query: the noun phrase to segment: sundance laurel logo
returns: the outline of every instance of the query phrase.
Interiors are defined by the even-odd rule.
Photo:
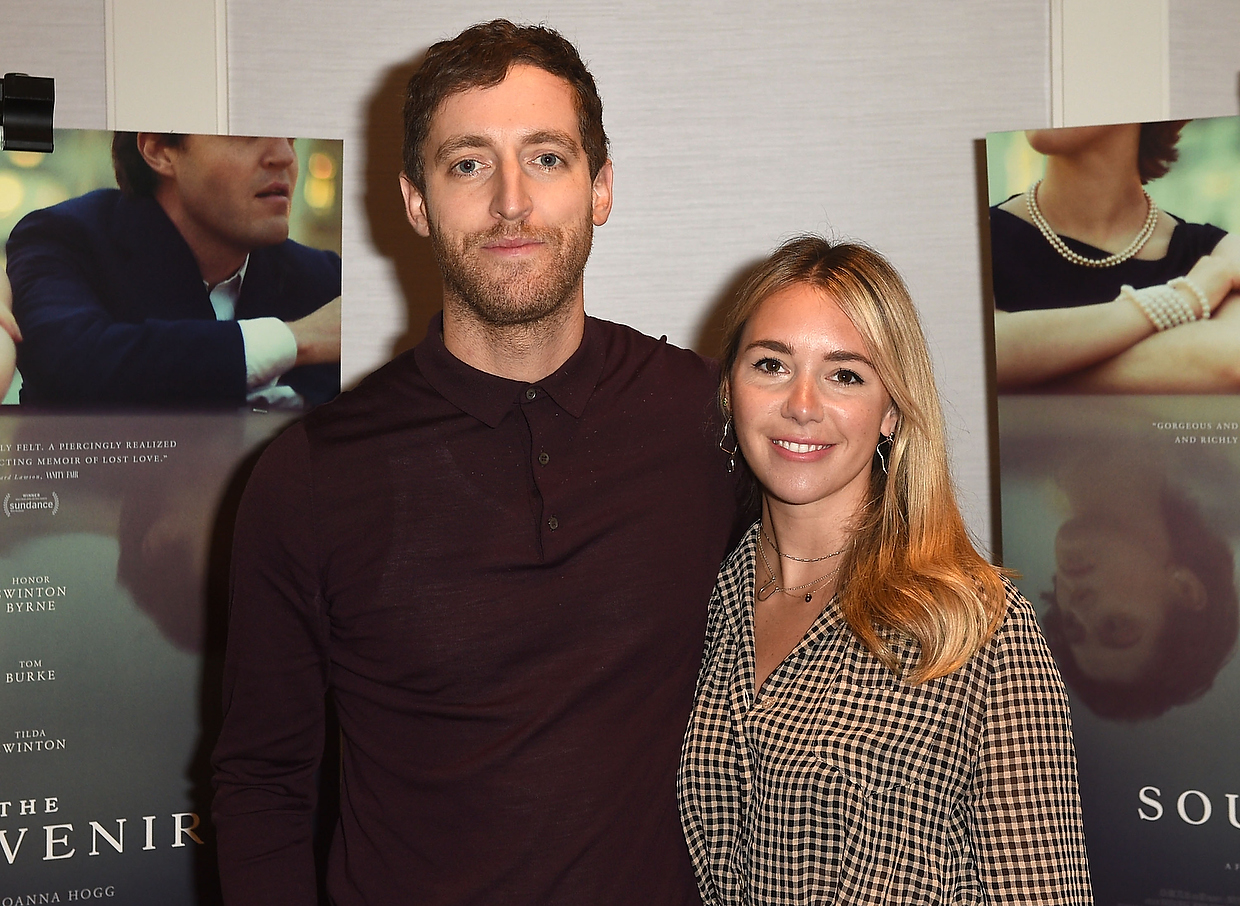
[[[6,517],[31,513],[46,513],[52,515],[57,515],[59,508],[59,498],[57,493],[26,492],[17,494],[5,494],[3,501],[3,512]]]

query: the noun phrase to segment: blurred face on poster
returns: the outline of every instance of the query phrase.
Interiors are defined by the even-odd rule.
[[[1181,610],[1200,611],[1205,603],[1205,589],[1192,571],[1172,566],[1168,534],[1160,522],[1122,524],[1104,516],[1080,515],[1062,524],[1055,539],[1056,572],[1054,578],[1054,596],[1060,610],[1064,636],[1082,673],[1094,681],[1131,683],[1140,679],[1159,655],[1161,637],[1167,625]]]

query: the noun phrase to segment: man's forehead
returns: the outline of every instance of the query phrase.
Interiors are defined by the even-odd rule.
[[[532,65],[517,63],[510,67],[504,79],[495,85],[470,87],[450,94],[442,101],[431,117],[428,133],[432,153],[437,155],[446,142],[457,143],[462,137],[538,140],[542,138],[567,139],[575,149],[582,146],[576,94],[571,84],[564,78]]]

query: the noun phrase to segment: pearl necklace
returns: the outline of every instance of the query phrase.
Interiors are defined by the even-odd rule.
[[[1128,247],[1121,251],[1101,259],[1088,258],[1072,250],[1064,241],[1049,225],[1039,207],[1037,199],[1037,191],[1043,180],[1039,179],[1026,191],[1025,196],[1030,217],[1043,236],[1062,257],[1075,264],[1086,267],[1101,268],[1114,266],[1130,259],[1139,253],[1152,236],[1157,224],[1159,210],[1155,202],[1143,188],[1142,192],[1147,202],[1147,213],[1145,221],[1141,229]]]

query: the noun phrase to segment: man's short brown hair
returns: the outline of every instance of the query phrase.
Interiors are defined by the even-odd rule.
[[[424,146],[428,136],[432,117],[450,95],[473,88],[490,87],[500,84],[514,64],[525,63],[564,79],[574,91],[582,142],[593,179],[607,160],[608,142],[602,123],[602,104],[594,80],[573,45],[557,32],[544,26],[518,26],[504,18],[471,26],[452,39],[433,44],[408,84],[404,108],[404,126],[403,163],[405,175],[421,193],[425,194]]]

